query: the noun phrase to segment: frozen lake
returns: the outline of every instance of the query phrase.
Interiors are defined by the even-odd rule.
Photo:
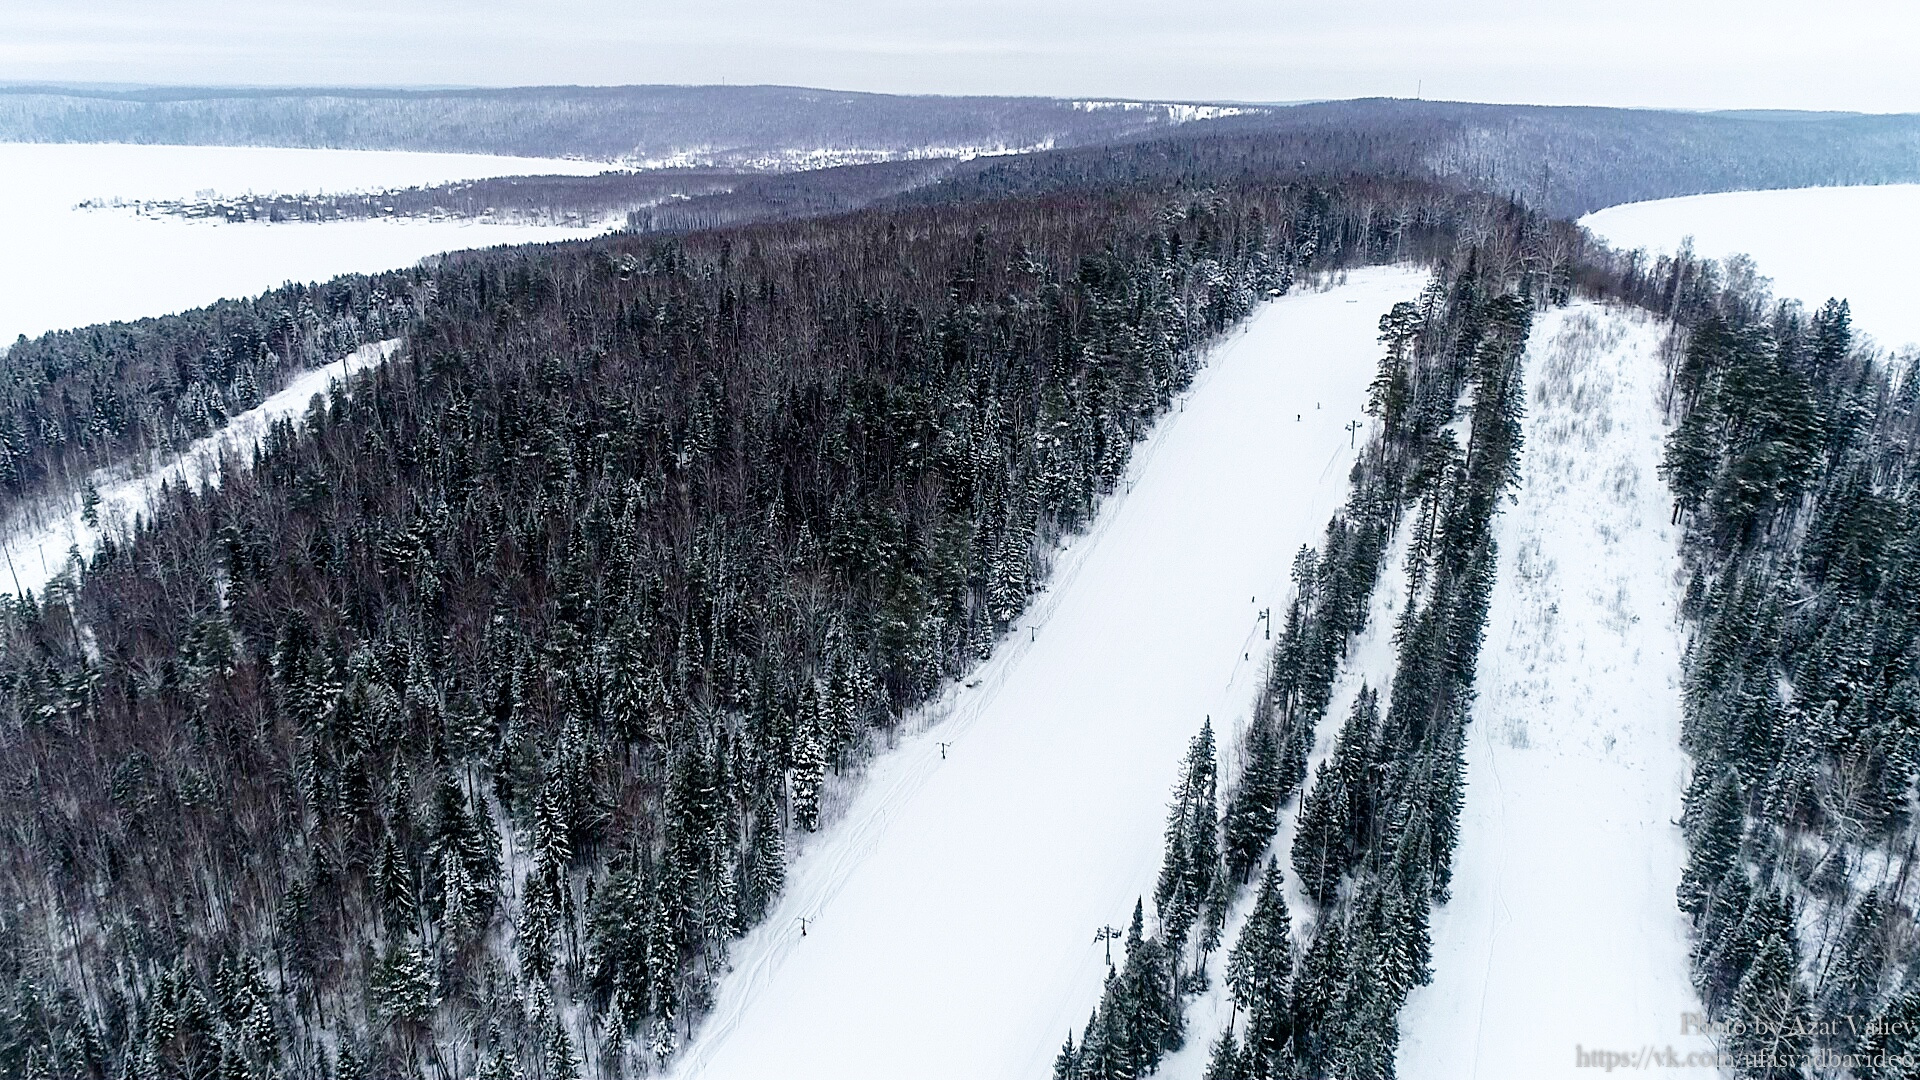
[[[583,236],[587,230],[553,226],[407,221],[353,221],[322,224],[235,224],[140,217],[126,209],[76,210],[83,200],[183,198],[209,189],[223,195],[362,191],[506,175],[599,172],[607,166],[597,162],[425,153],[262,148],[0,143],[0,346],[54,329],[173,313],[222,298],[252,296],[286,282],[323,280],[342,273],[393,270],[446,250]]]
[[[1776,296],[1797,298],[1813,306],[1832,296],[1849,299],[1856,327],[1889,348],[1920,343],[1920,305],[1915,305],[1911,252],[1920,248],[1920,184],[1719,193],[1619,205],[1590,214],[1579,222],[1614,247],[1671,253],[1690,235],[1697,253],[1715,259],[1742,252],[1754,258],[1761,273],[1772,278]]]

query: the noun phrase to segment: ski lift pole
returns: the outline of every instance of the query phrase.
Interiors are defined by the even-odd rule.
[[[18,578],[11,556],[10,543],[0,543],[0,549],[4,549],[6,556],[9,571],[14,583],[16,601],[22,599],[24,594],[20,587]]]
[[[1123,934],[1120,928],[1109,925],[1103,925],[1096,932],[1094,943],[1103,943],[1105,950],[1105,958],[1108,965],[1112,967],[1111,948],[1111,941],[1121,938]]]
[[[1356,446],[1357,431],[1363,426],[1358,420],[1352,420],[1346,427],[1350,434],[1350,448]]]

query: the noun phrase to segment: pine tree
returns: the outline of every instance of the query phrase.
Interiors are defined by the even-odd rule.
[[[1412,394],[1410,364],[1413,341],[1419,332],[1423,321],[1416,306],[1410,302],[1399,302],[1379,320],[1379,340],[1386,348],[1386,354],[1381,361],[1378,374],[1370,386],[1367,407],[1368,414],[1380,417],[1386,431],[1400,431]]]

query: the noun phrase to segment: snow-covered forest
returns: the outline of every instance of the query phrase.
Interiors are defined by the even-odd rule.
[[[362,389],[271,430],[251,464],[232,462],[216,488],[170,490],[137,531],[9,617],[6,655],[17,752],[5,761],[38,777],[5,812],[44,841],[8,853],[15,881],[39,877],[43,850],[74,868],[9,918],[8,934],[65,944],[31,968],[29,1010],[100,1046],[110,1062],[270,1056],[290,1071],[581,1064],[601,1074],[670,1056],[708,1007],[734,940],[780,893],[788,830],[812,831],[829,809],[827,777],[855,766],[911,706],[972,667],[1023,611],[1049,545],[1083,526],[1126,468],[1131,444],[1191,380],[1200,347],[1306,270],[1449,251],[1463,222],[1500,222],[1498,259],[1526,274],[1524,244],[1567,227],[1417,185],[1365,184],[1346,190],[1255,188],[1182,199],[1161,193],[880,212],[835,223],[448,257],[367,310],[400,319],[407,344]],[[852,255],[887,245],[891,300],[848,287],[877,266]],[[171,944],[117,931],[160,921]],[[80,1068],[71,1045],[38,1049]]]
[[[1855,310],[1843,278],[1784,270],[1807,237],[1748,259],[1735,239],[1669,236],[1693,199],[1572,216],[1620,200],[1757,184],[1912,179],[1908,121],[1353,101],[1284,107],[685,88],[518,91],[0,93],[0,128],[58,140],[137,129],[184,140],[418,145],[631,158],[542,164],[322,151],[302,183],[274,149],[7,145],[19,161],[119,163],[84,197],[53,175],[60,222],[107,223],[123,246],[98,274],[57,272],[75,246],[43,205],[12,272],[73,307],[0,306],[25,329],[0,367],[0,1072],[38,1080],[979,1076],[1066,1080],[1499,1077],[1687,1064],[1741,1077],[1900,1078],[1919,1049],[1913,796],[1920,755],[1920,507],[1911,458],[1920,380],[1888,301]],[[486,233],[473,217],[584,221],[595,231]],[[228,184],[182,185],[198,162],[224,162]],[[236,273],[198,277],[195,249]]]

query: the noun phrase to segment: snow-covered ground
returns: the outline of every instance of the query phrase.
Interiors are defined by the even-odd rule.
[[[41,592],[52,578],[70,567],[74,550],[89,560],[97,550],[103,530],[124,537],[164,484],[201,486],[217,481],[223,457],[246,461],[275,420],[303,415],[314,396],[325,393],[341,377],[389,359],[402,343],[396,338],[361,347],[338,364],[302,373],[254,408],[231,419],[227,425],[166,460],[127,463],[95,472],[90,476],[100,500],[95,509],[97,526],[86,523],[79,492],[44,499],[24,507],[0,525],[0,545],[4,546],[8,576],[0,580],[0,593]]]
[[[581,236],[581,228],[444,221],[350,221],[319,224],[232,224],[139,216],[125,209],[76,209],[83,200],[186,198],[206,190],[230,194],[366,191],[503,175],[599,172],[605,165],[580,161],[401,152],[176,146],[0,143],[0,350],[25,335],[107,321],[163,315],[225,298],[254,295],[288,281],[323,280],[343,273],[391,270],[446,250]]]
[[[1043,1077],[1067,1031],[1084,1023],[1106,971],[1095,928],[1123,924],[1158,872],[1165,802],[1185,743],[1209,714],[1225,746],[1250,705],[1266,647],[1256,613],[1282,600],[1294,550],[1314,541],[1346,493],[1353,434],[1376,363],[1376,321],[1392,303],[1416,296],[1425,275],[1398,268],[1355,272],[1344,286],[1274,301],[1219,347],[1180,409],[1163,421],[1090,531],[1059,557],[1052,584],[977,676],[930,710],[920,731],[874,762],[835,821],[797,854],[786,894],[764,924],[739,943],[713,1013],[683,1052],[675,1075],[708,1080]]]
[[[1410,544],[1410,532],[1402,526],[1389,546],[1379,581],[1370,602],[1368,622],[1350,646],[1337,677],[1308,762],[1309,778],[1331,753],[1338,734],[1363,686],[1378,691],[1383,712],[1397,661],[1394,628],[1409,599],[1406,559]],[[1239,894],[1225,923],[1221,946],[1208,959],[1209,988],[1189,1001],[1187,1009],[1188,1030],[1186,1044],[1163,1061],[1158,1074],[1169,1080],[1201,1080],[1206,1070],[1214,1043],[1230,1023],[1245,1024],[1245,1014],[1236,1012],[1225,978],[1226,960],[1255,904],[1259,871]],[[1289,866],[1299,803],[1297,798],[1282,810],[1270,854],[1278,857],[1285,879],[1287,905],[1294,918],[1296,951],[1303,951],[1311,940],[1311,927],[1303,920],[1316,910]],[[1226,749],[1231,762],[1233,742]]]
[[[1399,1073],[1406,1080],[1497,1080],[1591,1075],[1576,1063],[1578,1051],[1673,1047],[1681,1055],[1709,1048],[1681,1034],[1681,1014],[1700,1010],[1689,981],[1687,926],[1674,898],[1686,852],[1677,820],[1688,763],[1680,746],[1679,529],[1669,525],[1671,498],[1656,470],[1666,429],[1661,404],[1663,327],[1645,315],[1588,303],[1540,316],[1530,343],[1524,474],[1517,501],[1496,520],[1499,563],[1467,752],[1468,785],[1450,902],[1432,917],[1434,983],[1415,991],[1403,1013]]]
[[[1580,223],[1615,247],[1672,253],[1690,235],[1697,254],[1718,259],[1733,254],[1752,255],[1761,273],[1773,278],[1775,294],[1817,305],[1830,297],[1849,298],[1856,326],[1888,348],[1920,343],[1920,305],[1914,302],[1910,255],[1920,248],[1920,184],[1720,193],[1620,205],[1589,214]]]

